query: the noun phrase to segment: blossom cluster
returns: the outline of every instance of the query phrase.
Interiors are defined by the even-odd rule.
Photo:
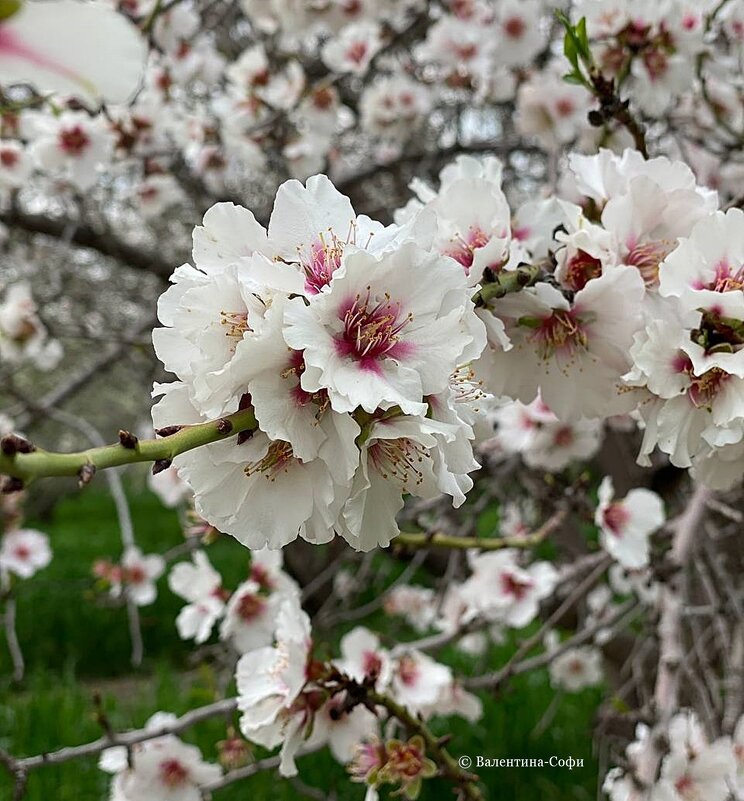
[[[704,798],[708,801],[724,801],[731,797],[731,792],[740,793],[744,787],[744,763],[742,759],[744,739],[744,717],[739,720],[732,737],[721,737],[711,742],[694,712],[686,710],[674,715],[663,733],[668,743],[668,750],[662,760],[660,776],[648,793],[651,801],[677,801],[681,799]],[[645,724],[638,724],[636,738],[627,748],[628,769],[613,768],[607,775],[603,788],[611,801],[630,801],[635,791],[634,775],[648,750],[654,748],[651,729]]]
[[[281,546],[300,535],[312,542],[327,542],[337,532],[362,551],[387,544],[397,532],[395,520],[404,492],[428,498],[447,492],[458,506],[472,484],[474,427],[488,401],[468,366],[485,346],[485,328],[471,299],[474,273],[461,264],[471,246],[463,239],[451,257],[451,234],[437,231],[438,216],[433,209],[418,209],[406,223],[386,227],[357,213],[325,176],[315,176],[304,185],[292,180],[280,187],[267,231],[246,210],[226,203],[213,207],[194,234],[194,267],[185,264],[174,273],[173,286],[160,299],[158,309],[164,327],[154,331],[155,352],[180,381],[156,387],[155,428],[186,424],[253,407],[259,431],[183,454],[173,463],[196,492],[196,510],[210,523],[254,548]],[[445,209],[439,216],[441,227],[465,224],[450,223]],[[497,209],[507,210],[501,193],[493,197]],[[466,161],[455,169],[478,168]]]

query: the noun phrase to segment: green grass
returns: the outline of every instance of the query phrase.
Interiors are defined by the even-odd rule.
[[[121,548],[113,503],[104,492],[88,491],[59,503],[51,520],[36,524],[52,536],[54,562],[32,580],[21,584],[18,593],[18,632],[29,669],[24,687],[12,688],[8,681],[9,665],[4,641],[0,640],[0,746],[19,756],[95,739],[102,732],[95,718],[94,694],[99,691],[106,714],[115,729],[138,727],[158,708],[179,714],[214,699],[211,669],[190,664],[191,647],[178,639],[173,622],[181,604],[161,579],[157,603],[142,610],[146,662],[134,676],[129,665],[129,643],[125,610],[97,605],[92,599],[91,564],[100,557],[118,557]],[[597,767],[591,752],[591,722],[599,697],[598,690],[564,697],[550,726],[537,738],[532,733],[554,696],[544,671],[515,679],[499,696],[483,695],[485,715],[476,725],[456,718],[437,719],[431,724],[438,734],[453,734],[449,750],[456,756],[543,758],[571,756],[584,759],[584,767],[572,770],[553,768],[483,768],[479,772],[491,801],[588,801],[596,797]],[[108,777],[89,759],[34,771],[29,779],[26,801],[103,801],[107,796]],[[146,491],[135,491],[130,495],[137,540],[145,552],[162,551],[182,541],[177,518]],[[344,771],[325,751],[300,760],[300,776],[305,784],[334,791],[339,801],[362,801],[365,788],[349,783]],[[217,801],[297,799],[297,788],[273,774],[262,774],[214,795]],[[234,586],[246,575],[246,550],[228,537],[210,547],[210,558],[223,574],[226,587]],[[449,648],[441,658],[463,675],[499,666],[508,657],[509,647],[494,647],[486,657],[474,659]],[[207,759],[216,759],[216,742],[225,737],[225,721],[208,721],[183,736],[201,747]],[[363,623],[390,635],[415,637],[397,621],[386,620],[379,612]],[[424,785],[422,801],[436,801],[452,797],[444,783],[433,781]],[[0,771],[0,799],[11,798],[11,786],[5,774]],[[349,625],[328,637],[336,641]],[[371,598],[376,590],[370,589],[362,600]],[[395,563],[391,575],[402,568]]]

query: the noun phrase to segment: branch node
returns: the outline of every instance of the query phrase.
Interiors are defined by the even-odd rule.
[[[118,433],[119,441],[122,447],[132,450],[136,449],[138,444],[138,438],[130,432],[122,429]]]
[[[174,425],[161,428],[156,430],[156,435],[163,438],[171,436],[179,432],[183,427],[179,425]]]
[[[152,468],[152,474],[156,475],[166,470],[171,467],[172,463],[172,459],[168,458],[164,458],[155,461]]]
[[[11,433],[4,436],[0,439],[0,449],[5,456],[12,457],[19,453],[27,454],[35,451],[35,446],[27,440],[15,434]]]
[[[231,421],[227,419],[223,418],[217,422],[217,429],[219,433],[223,435],[227,435],[231,433],[233,429],[233,425]]]
[[[91,464],[85,464],[78,470],[78,483],[81,488],[91,483],[96,473],[96,467]]]

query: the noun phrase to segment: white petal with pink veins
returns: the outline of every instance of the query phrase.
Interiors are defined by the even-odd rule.
[[[121,15],[101,4],[85,3],[74,0],[57,0],[53,2],[36,2],[32,0],[22,6],[18,12],[0,24],[0,72],[4,83],[30,83],[41,92],[50,91],[78,96],[94,102],[125,103],[137,92],[143,72],[147,47],[144,39],[133,25]]]

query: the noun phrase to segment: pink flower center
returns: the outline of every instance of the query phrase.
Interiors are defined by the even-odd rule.
[[[261,565],[255,564],[251,566],[250,575],[251,580],[255,581],[260,586],[265,589],[270,590],[274,588],[275,584],[268,571]]]
[[[353,300],[347,301],[340,311],[339,316],[344,326],[343,333],[336,340],[336,349],[341,356],[350,356],[358,361],[363,368],[376,369],[376,362],[384,357],[398,358],[408,353],[408,346],[400,340],[400,333],[412,319],[412,315],[403,315],[400,303],[393,302],[386,293],[383,300],[379,301],[371,297],[371,288],[367,287],[366,295],[357,294]]]
[[[305,286],[310,294],[316,294],[329,284],[335,271],[340,265],[345,244],[331,233],[331,241],[328,245],[322,237],[311,245],[309,258],[302,262],[306,275]]]
[[[584,664],[582,660],[577,658],[570,661],[568,667],[568,671],[573,675],[578,676],[584,674]]]
[[[243,339],[245,333],[251,331],[248,321],[248,315],[247,311],[228,311],[222,310],[220,313],[220,324],[225,327],[225,336],[239,340]]]
[[[283,472],[288,472],[289,467],[296,461],[290,443],[278,440],[271,443],[265,456],[258,461],[247,464],[244,469],[245,476],[251,477],[257,473],[262,473],[269,481],[274,481],[279,474]]]
[[[576,108],[574,102],[568,98],[560,98],[556,104],[556,111],[558,116],[562,118],[566,118],[571,116],[575,112]]]
[[[125,569],[124,577],[127,582],[133,584],[139,584],[145,582],[147,578],[144,568],[140,565],[134,565]]]
[[[697,288],[706,288],[713,291],[721,293],[733,291],[741,291],[744,287],[744,265],[737,270],[733,270],[726,262],[720,262],[716,267],[716,274],[714,280],[709,283],[707,287],[702,286]]]
[[[474,58],[478,52],[478,47],[474,44],[470,43],[468,44],[459,45],[455,44],[453,45],[455,53],[461,61],[468,61]]]
[[[372,651],[365,651],[363,655],[362,662],[363,669],[365,676],[372,677],[376,677],[380,675],[382,668],[382,659],[378,654]]]
[[[22,561],[28,560],[31,556],[31,549],[24,545],[19,545],[14,548],[13,552],[15,557]]]
[[[473,264],[475,256],[475,250],[484,247],[490,241],[490,237],[481,229],[477,226],[471,226],[465,236],[457,236],[450,247],[445,251],[445,255],[448,255],[462,265],[465,269],[466,274],[468,274]]]
[[[700,408],[710,408],[717,395],[718,395],[726,381],[730,378],[729,374],[717,367],[714,367],[699,376],[690,375],[691,385],[688,390],[688,396],[695,407]]]
[[[687,774],[684,774],[675,781],[674,786],[678,794],[685,798],[691,797],[691,793],[695,792],[696,786],[692,777]]]
[[[571,290],[578,291],[585,287],[589,280],[600,276],[602,271],[601,261],[582,250],[578,250],[576,254],[567,262],[566,267],[565,283]]]
[[[654,49],[645,52],[643,55],[643,60],[650,78],[653,81],[659,80],[668,72],[668,59],[665,53],[659,49]]]
[[[638,269],[647,286],[655,285],[658,281],[659,266],[675,247],[677,243],[666,240],[660,240],[633,245],[624,260],[626,264],[634,266]]]
[[[605,526],[616,536],[621,536],[624,528],[627,524],[630,518],[630,514],[625,506],[621,503],[611,503],[603,512],[602,518]]]
[[[420,677],[420,670],[417,662],[411,657],[405,656],[400,659],[398,667],[398,675],[402,683],[407,686],[415,685]]]
[[[343,11],[346,16],[351,17],[355,17],[359,15],[363,9],[363,5],[361,0],[345,0],[343,7]]]
[[[588,341],[577,314],[574,310],[555,310],[551,316],[540,320],[533,335],[533,340],[536,344],[541,358],[547,360],[557,353],[572,356],[579,351],[586,350]]]
[[[527,26],[523,18],[514,15],[506,20],[503,25],[503,29],[507,36],[514,39],[519,39],[524,35]]]
[[[574,441],[574,434],[573,429],[569,426],[562,426],[554,433],[553,440],[555,446],[566,448],[572,445]]]
[[[12,168],[19,162],[20,158],[18,151],[10,148],[0,148],[0,163],[3,167]]]
[[[138,191],[138,195],[140,199],[145,202],[150,202],[156,199],[160,193],[160,190],[156,187],[152,185],[148,185],[144,187],[141,187]]]
[[[368,53],[368,46],[366,42],[358,41],[352,44],[346,51],[345,55],[348,60],[355,64],[360,65],[365,61]]]
[[[262,614],[265,608],[266,604],[265,600],[256,594],[250,593],[245,593],[239,600],[236,611],[239,617],[246,622],[252,622]]]
[[[518,601],[522,600],[533,586],[534,582],[528,578],[518,576],[510,572],[505,572],[501,574],[502,593],[513,597]]]
[[[414,484],[419,485],[423,483],[424,474],[420,467],[426,459],[430,458],[428,451],[420,444],[406,438],[391,440],[377,440],[369,448],[370,459],[377,472],[386,480],[398,481],[404,485]]]
[[[69,128],[65,128],[60,131],[58,135],[58,142],[61,149],[68,155],[78,157],[86,150],[90,143],[90,138],[80,125],[75,125]]]
[[[174,788],[185,785],[189,778],[189,771],[178,759],[169,759],[160,763],[159,768],[159,776],[160,780],[166,787]]]

